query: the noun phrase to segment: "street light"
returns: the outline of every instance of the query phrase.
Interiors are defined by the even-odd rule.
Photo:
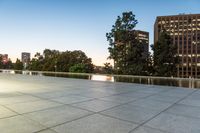
[[[56,73],[57,69],[57,61],[55,61],[55,66],[54,64],[55,71]]]

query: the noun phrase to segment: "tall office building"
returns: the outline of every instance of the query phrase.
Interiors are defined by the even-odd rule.
[[[147,58],[148,57],[149,49],[149,32],[138,30],[134,30],[130,31],[127,31],[128,34],[125,35],[131,38],[134,36],[136,40],[137,39],[139,42],[139,44],[140,42],[142,46],[143,44],[143,49],[144,53],[143,51],[142,56],[143,58]],[[122,41],[117,37],[119,36],[115,36],[115,45],[124,45],[124,43],[122,43]],[[116,65],[115,66],[116,62],[114,59],[114,68]]]
[[[142,43],[144,50],[143,56],[146,57],[148,57],[149,49],[149,32],[139,30],[135,30],[136,38],[140,41],[138,42]]]
[[[23,65],[25,69],[27,68],[30,61],[30,58],[31,54],[26,52],[23,52],[21,56],[21,58]]]
[[[161,30],[166,30],[170,35],[173,41],[173,45],[177,45],[177,54],[179,55],[180,59],[180,63],[177,67],[177,76],[180,77],[186,77],[186,78],[190,77],[199,78],[200,76],[200,14],[178,14],[180,15],[166,16],[161,16],[157,17],[154,27],[154,43],[158,41],[159,34],[163,31]]]
[[[135,36],[135,40],[136,38],[141,44],[142,46],[143,44],[143,49],[144,51],[143,56],[146,57],[148,56],[149,48],[149,32],[138,30],[134,30],[132,31],[128,31],[128,32],[127,36],[131,36],[129,37],[134,36]],[[122,41],[116,37],[115,36],[115,41],[116,45],[121,45],[124,44],[120,42]]]

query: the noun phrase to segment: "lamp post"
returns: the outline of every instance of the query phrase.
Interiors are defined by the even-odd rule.
[[[55,67],[55,73],[57,70],[57,59],[55,62],[54,69]]]

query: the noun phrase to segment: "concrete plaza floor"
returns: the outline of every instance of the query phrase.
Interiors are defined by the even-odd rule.
[[[93,81],[77,79],[60,78],[39,76],[14,75],[8,74],[0,74],[0,133],[29,133],[33,132],[38,133],[200,133],[200,90],[195,89],[161,86],[145,85],[125,83],[116,83]]]

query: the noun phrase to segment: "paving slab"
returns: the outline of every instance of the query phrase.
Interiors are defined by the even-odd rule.
[[[120,106],[119,107],[113,108],[109,110],[102,112],[101,113],[106,115],[109,116],[121,119],[122,120],[124,120],[136,123],[141,124],[146,121],[150,119],[159,113],[160,113],[160,111],[151,109],[143,108],[144,107],[135,106],[128,104]]]
[[[47,126],[45,127],[50,127],[54,126],[67,122],[77,119],[81,117],[86,116],[93,113],[83,110],[76,108],[68,106],[64,105],[66,106],[57,107],[40,111],[34,112],[35,113],[30,113],[23,115],[41,124]]]
[[[35,122],[22,116],[17,116],[8,118],[2,119],[0,119],[0,127],[1,133],[30,133],[39,131],[46,128],[46,127],[43,126],[38,123]]]
[[[163,113],[161,114],[144,125],[147,126],[158,129],[171,133],[199,133],[200,131],[200,119],[196,118],[182,116],[180,115],[176,115],[167,113]]]
[[[66,91],[53,91],[51,92],[47,92],[32,94],[35,96],[45,99],[49,99],[53,98],[62,97],[70,94]]]
[[[100,100],[91,100],[93,101],[88,101],[75,104],[73,104],[73,106],[85,109],[91,111],[95,112],[99,112],[113,107],[116,106],[120,105],[119,104],[115,102],[111,102]]]
[[[48,129],[47,130],[43,130],[36,133],[58,133],[52,130]]]
[[[116,86],[112,86],[104,87],[95,88],[95,90],[106,93],[111,94],[119,94],[133,92],[138,90],[139,89],[134,86],[130,87],[130,86],[125,85],[123,86],[119,86],[121,87]]]
[[[15,111],[16,112],[18,112],[20,114],[31,112],[37,111],[45,109],[54,107],[63,105],[58,103],[45,100],[40,100],[38,101],[28,102],[15,104],[9,105],[7,105],[5,106]]]
[[[100,98],[100,100],[111,101],[109,102],[123,103],[127,103],[138,99],[141,97],[127,97],[120,95],[113,95],[115,96],[111,96]]]
[[[18,114],[2,106],[0,106],[0,119],[7,117],[10,117],[13,116]]]
[[[196,90],[194,89],[187,89],[181,88],[183,89],[177,88],[173,88],[175,89],[171,89],[171,90],[160,93],[161,95],[168,96],[176,97],[183,98],[187,96]]]
[[[23,94],[16,92],[5,92],[7,90],[3,90],[1,87],[0,94],[0,98],[6,98],[8,97],[19,96]],[[2,90],[3,92],[1,92]]]
[[[189,96],[188,95],[187,99],[196,100],[200,100],[200,95],[199,91],[197,91],[195,92]]]
[[[157,110],[161,112],[162,111],[173,105],[173,103],[165,102],[154,100],[145,99],[142,99],[129,103],[129,105],[134,105],[139,106],[145,108],[147,109],[145,110],[152,109]]]
[[[182,99],[183,98],[170,96],[166,96],[158,94],[156,95],[151,96],[145,99],[148,100],[155,100],[164,102],[175,103]]]
[[[0,74],[0,128],[2,133],[200,133],[200,91],[196,89],[191,89],[179,87],[148,85],[125,83],[116,83],[94,81],[78,79],[38,76]]]
[[[0,104],[3,105],[15,104],[20,103],[32,101],[42,100],[39,98],[28,95],[20,95],[18,96],[8,97],[4,97],[2,98],[1,96],[0,100]]]
[[[113,94],[104,93],[106,92],[92,91],[88,91],[90,92],[83,93],[81,92],[76,94],[80,94],[79,95],[91,98],[99,98],[111,95]]]
[[[200,119],[200,107],[192,106],[190,106],[182,104],[176,104],[172,107],[170,108],[165,112],[169,113],[173,113],[174,114],[187,116],[191,117],[198,118]]]
[[[184,99],[178,103],[181,104],[192,106],[195,106],[200,107],[200,99],[196,99],[186,98]]]
[[[147,93],[154,94],[162,92],[165,92],[166,90],[166,89],[155,87],[154,87],[148,86],[150,87],[146,87],[142,88],[141,86],[141,89],[138,89],[137,92],[142,92]]]
[[[143,127],[140,127],[130,133],[168,133],[160,130],[147,127],[141,126]]]
[[[120,94],[120,96],[129,97],[139,98],[143,98],[153,95],[151,93],[139,92],[128,92],[130,93],[126,93]]]
[[[78,95],[67,95],[67,96],[55,98],[51,100],[54,101],[65,104],[71,104],[75,103],[82,102],[94,99],[94,98],[85,97]]]
[[[127,133],[136,127],[137,125],[130,123],[126,122],[116,119],[104,116],[97,114],[96,114],[68,123],[52,128],[54,130],[59,133]]]

